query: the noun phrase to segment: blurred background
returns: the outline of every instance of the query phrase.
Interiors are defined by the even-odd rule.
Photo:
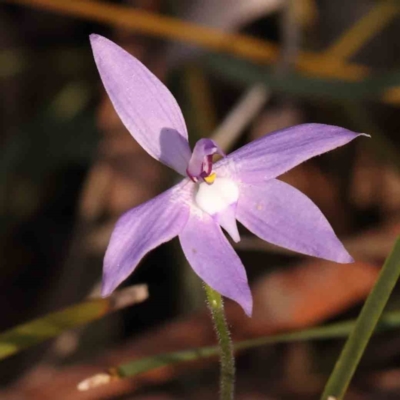
[[[105,35],[133,54],[166,83],[183,109],[192,145],[199,137],[212,137],[228,152],[269,132],[299,123],[316,122],[337,125],[373,135],[371,140],[359,140],[301,165],[280,178],[303,191],[319,206],[357,262],[352,265],[340,265],[292,253],[262,242],[241,228],[242,241],[235,246],[246,267],[255,300],[254,317],[249,320],[235,304],[225,302],[234,340],[254,338],[356,317],[400,230],[400,40],[400,1],[370,0],[217,0],[90,0],[10,0],[0,3],[0,237],[0,325],[1,331],[100,294],[102,260],[114,223],[123,212],[155,196],[178,180],[176,175],[146,154],[126,131],[107,98],[94,63],[88,39],[90,32]],[[218,364],[210,360],[163,368],[90,392],[78,393],[75,386],[87,376],[130,360],[163,352],[215,344],[200,282],[186,263],[176,239],[151,252],[124,285],[148,284],[148,299],[34,347],[5,360],[0,365],[0,399],[215,399],[218,391]],[[237,399],[317,399],[341,349],[344,340],[332,339],[264,346],[237,354]],[[397,329],[373,337],[346,399],[398,399],[400,395],[400,337]],[[400,290],[391,297],[390,309],[399,308]]]

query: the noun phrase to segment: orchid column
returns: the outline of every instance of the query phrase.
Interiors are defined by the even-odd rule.
[[[116,111],[129,132],[148,153],[183,176],[181,182],[153,199],[125,213],[116,224],[105,256],[102,295],[107,296],[133,272],[145,254],[161,244],[178,236],[185,256],[196,273],[211,289],[207,290],[210,305],[214,304],[211,296],[223,295],[238,303],[249,317],[252,313],[252,298],[244,266],[225,235],[223,230],[236,242],[240,241],[237,221],[261,238],[276,245],[306,254],[342,263],[348,263],[353,261],[316,205],[298,190],[275,178],[307,159],[348,143],[359,135],[340,127],[318,124],[305,124],[275,132],[245,146],[226,156],[213,140],[200,139],[191,152],[185,122],[177,102],[165,86],[140,62],[114,43],[98,35],[90,35],[95,60],[103,83]],[[221,154],[223,159],[213,165],[213,154]]]

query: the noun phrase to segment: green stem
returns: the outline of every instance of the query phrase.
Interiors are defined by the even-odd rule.
[[[220,400],[232,400],[234,397],[235,362],[233,351],[233,347],[228,327],[225,316],[223,301],[221,295],[206,284],[204,285],[206,293],[208,305],[211,312],[214,325],[218,338],[220,350]]]
[[[346,342],[341,354],[327,383],[321,398],[323,400],[327,400],[331,397],[338,400],[342,399],[345,393],[373,332],[379,320],[394,287],[400,276],[400,238],[398,238],[390,255],[387,259],[380,273],[377,281],[366,301],[357,320],[354,328]]]

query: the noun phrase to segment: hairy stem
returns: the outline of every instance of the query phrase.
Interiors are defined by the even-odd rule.
[[[220,350],[220,400],[232,400],[234,397],[235,363],[233,351],[233,347],[228,327],[225,316],[223,301],[221,295],[206,284],[204,285],[206,293],[208,305],[211,312],[214,325],[218,338]]]

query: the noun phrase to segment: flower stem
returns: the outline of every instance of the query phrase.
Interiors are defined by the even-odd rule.
[[[232,400],[234,397],[235,363],[232,341],[231,342],[230,334],[225,316],[223,301],[221,295],[206,284],[204,284],[209,308],[211,312],[214,325],[218,338],[220,350],[220,400]]]

